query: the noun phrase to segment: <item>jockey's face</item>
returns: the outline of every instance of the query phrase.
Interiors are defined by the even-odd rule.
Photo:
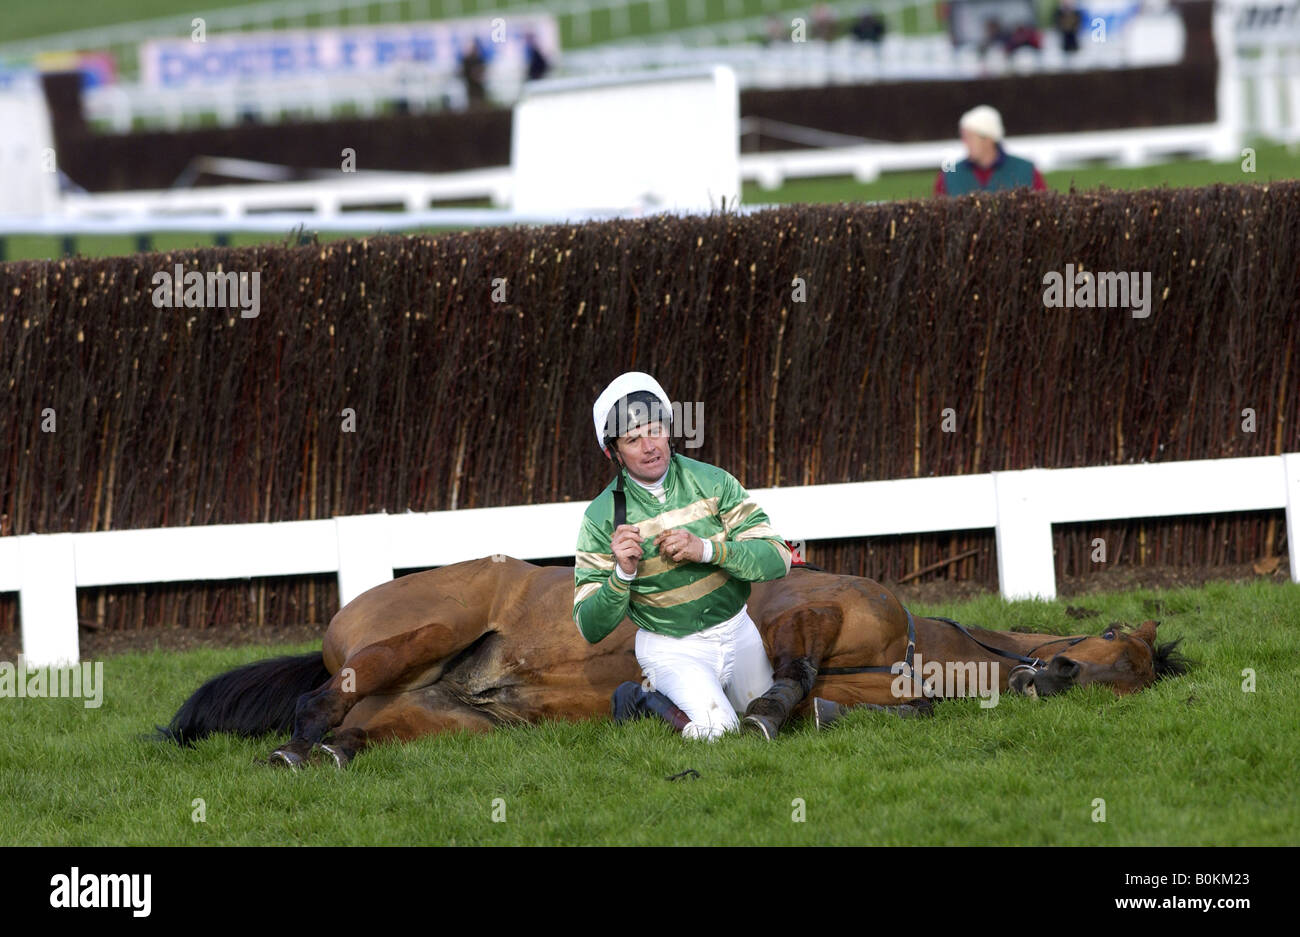
[[[667,469],[670,453],[668,429],[660,422],[651,422],[632,430],[617,440],[618,453],[633,478],[648,484],[658,480]]]

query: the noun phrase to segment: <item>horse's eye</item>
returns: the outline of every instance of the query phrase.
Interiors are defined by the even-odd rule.
[[[1114,640],[1116,636],[1113,629],[1107,629],[1102,636],[1105,640]]]

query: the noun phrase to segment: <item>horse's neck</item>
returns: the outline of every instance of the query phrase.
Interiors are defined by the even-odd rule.
[[[979,645],[948,623],[931,619],[918,620],[918,647],[923,650],[927,659],[941,661],[993,661],[1008,663],[1006,658]],[[979,642],[1004,652],[1026,656],[1032,651],[1051,642],[1068,640],[1064,635],[996,631],[970,626],[964,626]]]

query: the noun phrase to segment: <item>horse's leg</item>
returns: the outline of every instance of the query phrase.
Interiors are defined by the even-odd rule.
[[[819,729],[825,727],[851,709],[861,709],[892,714],[901,717],[933,715],[933,700],[913,694],[911,681],[899,674],[866,673],[820,677],[807,699],[796,711],[795,716],[811,716]]]
[[[774,738],[812,688],[820,665],[827,650],[837,638],[843,622],[843,614],[838,606],[829,605],[793,609],[781,615],[768,631],[769,652],[774,664],[772,687],[749,704],[741,728],[759,733],[768,739]]]
[[[340,669],[321,687],[300,697],[295,708],[295,716],[291,739],[273,751],[268,758],[269,764],[297,768],[306,762],[312,748],[347,711],[349,697],[354,702],[358,697],[344,689],[345,684],[350,689],[354,679],[346,669]]]
[[[459,702],[435,685],[394,695],[372,695],[354,706],[338,728],[329,738],[315,746],[315,750],[339,767],[345,767],[354,757],[371,744],[383,741],[408,741],[428,734],[461,730],[481,732],[489,731],[498,723],[485,713]]]
[[[889,714],[904,718],[933,715],[933,699],[923,698],[908,702],[900,702],[896,701],[891,704],[880,704],[865,702],[847,704],[816,696],[812,701],[811,709],[817,729],[826,727],[851,710],[860,709]]]
[[[333,728],[340,725],[353,707],[372,694],[394,694],[425,685],[436,679],[446,661],[481,635],[464,634],[445,624],[424,626],[362,647],[347,655],[337,672],[319,689],[303,695],[297,703],[291,740],[273,751],[269,759],[271,764],[299,767],[308,759],[312,749]]]

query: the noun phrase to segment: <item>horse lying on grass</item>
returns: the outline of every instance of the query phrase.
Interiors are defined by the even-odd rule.
[[[541,566],[497,556],[404,576],[364,592],[333,616],[320,652],[253,663],[208,680],[178,711],[163,735],[185,745],[216,731],[253,736],[292,729],[292,739],[271,754],[270,762],[298,768],[316,752],[343,766],[370,743],[461,729],[486,731],[500,724],[600,717],[609,713],[611,693],[623,682],[641,678],[633,647],[636,630],[626,624],[599,645],[587,644],[572,621],[573,569]],[[921,686],[931,664],[990,670],[997,689],[1046,696],[1098,682],[1126,695],[1186,669],[1173,644],[1157,645],[1155,620],[1126,633],[1113,627],[1098,636],[1063,636],[967,629],[948,619],[913,617],[889,590],[870,579],[794,568],[785,578],[753,584],[748,606],[774,666],[774,687],[749,705],[742,725],[771,739],[791,717],[813,711],[820,724],[850,707],[865,705],[905,714],[927,711],[930,691],[936,696],[975,696],[974,687]]]

